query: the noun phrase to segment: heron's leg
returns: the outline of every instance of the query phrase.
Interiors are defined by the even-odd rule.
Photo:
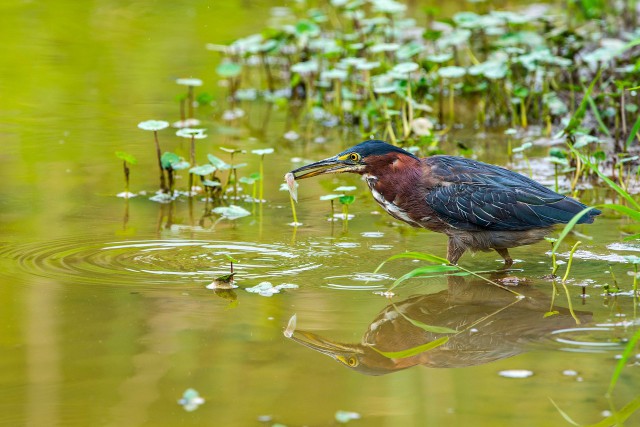
[[[501,256],[504,258],[504,269],[506,269],[512,266],[513,264],[513,260],[509,254],[508,249],[504,248],[495,248],[496,252]]]
[[[458,245],[450,238],[448,242],[447,253],[447,259],[451,264],[456,265],[458,261],[465,251],[464,247]]]

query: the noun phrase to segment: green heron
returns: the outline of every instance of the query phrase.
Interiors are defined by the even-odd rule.
[[[493,285],[477,281],[466,281],[460,277],[447,277],[448,289],[432,294],[414,296],[386,307],[374,318],[362,336],[360,343],[341,343],[304,330],[297,330],[289,337],[303,346],[331,357],[350,369],[369,375],[382,375],[420,365],[433,368],[454,368],[480,365],[515,356],[524,352],[534,343],[546,339],[555,331],[576,326],[569,308],[555,307],[557,315],[543,318],[544,313],[548,312],[551,299],[533,286],[524,286],[517,288],[526,298],[514,301],[513,295]],[[401,352],[417,348],[447,335],[450,339],[445,344],[423,352],[405,357],[394,358],[380,353]],[[574,311],[583,324],[592,320],[592,312]],[[432,330],[447,328],[458,332],[449,334],[429,331],[421,325],[429,325]]]
[[[334,156],[290,171],[297,180],[324,174],[349,172],[362,175],[369,187],[375,200],[392,216],[411,225],[446,234],[448,238],[447,260],[455,265],[465,251],[488,251],[493,249],[504,258],[506,268],[513,264],[508,248],[536,243],[551,231],[554,225],[566,223],[587,206],[575,200],[559,194],[520,174],[501,167],[461,157],[442,155],[419,158],[400,148],[378,140],[367,140]],[[578,223],[592,223],[600,211],[592,208]]]

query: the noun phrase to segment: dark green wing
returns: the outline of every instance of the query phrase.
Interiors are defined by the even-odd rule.
[[[576,200],[563,196],[520,174],[503,168],[459,157],[447,156],[433,156],[424,160],[429,169],[431,178],[440,183],[427,194],[426,201],[444,221],[457,228],[470,230],[477,229],[504,230],[523,230],[551,226],[555,224],[569,222],[574,215],[587,207]],[[601,213],[595,209],[580,219],[580,223],[592,223],[593,217]]]

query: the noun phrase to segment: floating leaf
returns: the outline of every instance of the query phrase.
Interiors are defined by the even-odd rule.
[[[155,120],[146,120],[148,121],[141,122],[138,124],[138,128],[149,131],[158,131],[166,128],[169,127],[169,123],[165,121]]]
[[[211,211],[216,214],[221,215],[223,219],[233,220],[247,216],[251,215],[251,213],[245,209],[239,206],[232,205],[225,207],[216,207]]]
[[[251,153],[262,156],[265,155],[274,153],[274,149],[272,148],[266,148],[264,149],[259,149],[251,150]]]
[[[225,274],[214,279],[213,282],[206,286],[207,289],[233,289],[239,287],[234,284],[234,276],[236,273]]]
[[[176,131],[176,135],[180,137],[187,138],[192,139],[190,138],[197,139],[203,139],[207,137],[205,133],[207,129],[197,129],[185,127],[180,129]]]
[[[224,62],[219,64],[215,71],[222,77],[225,78],[232,78],[236,77],[241,73],[242,69],[242,65],[232,62]]]
[[[137,164],[137,159],[132,155],[128,153],[121,151],[116,151],[115,154],[118,158],[124,161],[129,164]]]
[[[392,71],[395,73],[402,74],[406,74],[411,73],[419,69],[419,65],[417,63],[413,62],[405,62],[403,63],[397,64],[397,65],[393,67]]]
[[[443,78],[452,79],[463,77],[466,73],[465,68],[456,66],[446,66],[448,67],[443,67],[438,70],[438,75]]]
[[[307,75],[317,73],[319,68],[318,63],[313,60],[297,63],[291,66],[291,71],[297,73],[301,75]]]
[[[360,419],[361,415],[360,414],[356,412],[352,412],[348,411],[338,410],[335,414],[335,419],[338,423],[342,423],[343,424],[348,422],[352,420]]]
[[[343,192],[347,192],[354,191],[358,188],[354,186],[341,186],[336,188],[332,191]]]
[[[202,184],[207,187],[213,187],[213,188],[222,186],[220,182],[219,181],[205,180],[201,182],[203,183]]]
[[[209,164],[205,164],[200,166],[196,166],[190,169],[189,172],[190,173],[200,176],[206,176],[211,174],[215,172],[217,170],[216,169],[213,165]]]
[[[340,69],[332,69],[324,71],[321,74],[321,79],[326,80],[338,80],[342,81],[346,80],[348,76],[348,72],[344,70]]]
[[[219,158],[211,154],[208,154],[207,157],[209,161],[216,169],[221,170],[227,170],[231,168],[231,165],[228,164]]]
[[[162,154],[161,159],[162,168],[167,169],[172,168],[172,165],[177,163],[180,162],[180,158],[177,154],[170,152],[166,152]]]
[[[349,205],[353,203],[355,199],[355,196],[350,195],[346,195],[339,198],[339,202],[344,205]]]
[[[186,411],[191,412],[197,409],[201,405],[205,403],[205,400],[199,394],[195,389],[189,388],[183,394],[182,398],[178,400],[178,404],[182,406]]]
[[[406,60],[420,53],[424,50],[424,46],[414,41],[412,41],[400,47],[396,52],[396,57],[400,60]]]
[[[177,85],[182,85],[191,86],[193,87],[202,86],[203,83],[202,80],[195,78],[180,78],[176,80]]]
[[[334,200],[344,196],[343,194],[330,194],[328,195],[324,195],[319,198],[322,201]]]
[[[253,185],[256,181],[256,179],[248,177],[240,177],[238,180],[239,183],[241,183],[249,185]]]

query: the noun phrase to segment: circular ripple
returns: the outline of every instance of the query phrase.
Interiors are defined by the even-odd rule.
[[[581,352],[600,353],[612,351],[618,351],[624,347],[615,336],[614,328],[604,327],[589,327],[587,328],[574,328],[562,329],[552,332],[552,336],[553,340],[562,345],[561,350],[573,352]]]
[[[180,284],[186,281],[210,281],[214,276],[229,273],[228,255],[239,261],[233,268],[238,274],[239,280],[272,278],[297,275],[302,272],[318,268],[323,264],[305,261],[306,256],[292,252],[285,246],[248,243],[201,240],[140,240],[99,242],[68,239],[64,240],[5,246],[0,251],[0,258],[11,260],[27,273],[60,281],[87,284]]]

